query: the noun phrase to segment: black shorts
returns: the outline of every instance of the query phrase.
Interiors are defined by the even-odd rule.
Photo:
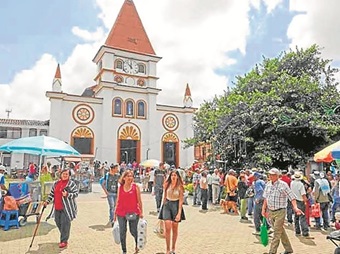
[[[159,219],[164,220],[168,220],[175,221],[175,219],[178,213],[179,205],[179,200],[175,201],[165,200],[167,201],[163,204],[159,213]],[[182,207],[181,217],[180,221],[177,222],[180,222],[181,220],[185,220],[185,216],[183,208]]]
[[[237,195],[230,196],[228,193],[227,196],[226,200],[228,201],[237,202]]]

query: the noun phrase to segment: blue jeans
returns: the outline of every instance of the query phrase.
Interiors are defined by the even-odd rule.
[[[247,199],[247,209],[248,215],[249,215],[253,214],[254,210],[254,197],[251,197]]]
[[[109,192],[107,196],[107,198],[109,206],[109,217],[110,221],[113,221],[114,217],[115,205],[116,205],[117,193],[111,193]]]
[[[329,228],[329,202],[323,202],[325,203],[320,203],[321,215],[322,213],[323,226],[325,229]],[[321,227],[321,223],[320,216],[319,218],[315,218],[316,225],[317,227]]]

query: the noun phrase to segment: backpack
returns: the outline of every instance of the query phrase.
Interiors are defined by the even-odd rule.
[[[117,193],[118,187],[118,182],[120,175],[118,174],[111,175],[108,173],[107,172],[103,180],[106,180],[106,188],[108,192],[113,193]]]

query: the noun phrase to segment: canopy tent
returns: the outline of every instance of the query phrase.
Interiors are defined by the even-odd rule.
[[[340,158],[340,141],[337,142],[326,147],[314,155],[314,161],[317,162],[324,162],[329,163],[335,160],[339,160]]]

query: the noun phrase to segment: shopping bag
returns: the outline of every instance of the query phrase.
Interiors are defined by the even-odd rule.
[[[145,247],[147,240],[147,221],[144,219],[139,219],[137,227],[137,246],[139,250],[141,250]]]
[[[311,217],[318,218],[321,216],[321,212],[320,203],[314,203],[311,207]]]
[[[158,220],[158,221],[154,229],[154,234],[155,232],[157,236],[161,238],[165,238],[165,228],[164,221],[162,220]]]
[[[261,222],[263,222],[260,228],[260,238],[262,245],[266,247],[268,244],[269,240],[267,227],[266,223],[266,219],[267,218],[263,217],[263,221]]]
[[[112,233],[113,235],[114,241],[116,244],[120,244],[120,233],[118,221],[115,221],[113,227]]]

